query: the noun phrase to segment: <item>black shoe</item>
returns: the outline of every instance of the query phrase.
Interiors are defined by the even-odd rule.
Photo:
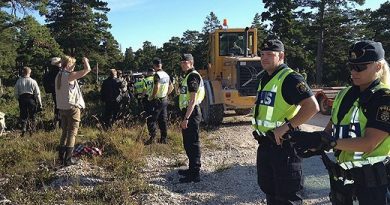
[[[178,174],[182,176],[188,176],[190,172],[189,173],[189,169],[184,169],[186,170],[178,170]]]
[[[163,144],[167,144],[167,139],[160,139],[158,142],[158,143]]]
[[[150,145],[154,143],[154,139],[153,138],[149,138],[148,140],[144,142],[144,145]]]
[[[196,183],[201,181],[199,176],[196,177],[189,175],[183,178],[180,178],[179,181],[181,183],[189,183],[193,182]]]

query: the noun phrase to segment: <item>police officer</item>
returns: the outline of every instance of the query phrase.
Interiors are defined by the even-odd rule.
[[[308,133],[302,132],[291,133],[292,140],[296,142],[296,147],[303,156],[308,156],[322,153],[323,162],[328,170],[331,188],[330,196],[332,203],[337,205],[368,204],[386,204],[390,202],[386,198],[387,186],[389,185],[390,165],[388,158],[390,154],[390,85],[389,65],[384,58],[385,53],[381,43],[372,41],[361,41],[353,44],[349,49],[349,58],[348,67],[351,72],[352,86],[346,88],[337,95],[333,104],[331,119],[323,132]],[[331,149],[332,147],[335,152],[337,163],[330,160],[322,151]],[[354,183],[345,183],[346,178]]]
[[[161,136],[159,142],[163,144],[167,144],[167,121],[168,115],[167,117],[168,95],[173,91],[173,86],[169,76],[164,70],[163,72],[161,60],[162,59],[155,57],[152,62],[153,64],[153,68],[155,72],[153,86],[153,90],[151,94],[148,98],[151,108],[150,115],[147,119],[148,130],[150,137],[145,143],[145,145],[149,145],[149,144],[153,143],[155,137],[157,133],[157,122],[160,129]]]
[[[145,110],[145,106],[143,104],[143,100],[144,96],[143,95],[145,89],[146,89],[144,77],[143,75],[136,79],[136,80],[134,84],[134,88],[135,98],[136,98],[140,113],[141,112]]]
[[[283,43],[278,40],[267,40],[263,45],[261,52],[261,62],[262,66],[265,71],[262,76],[260,81],[256,103],[254,110],[254,118],[252,123],[255,129],[254,136],[259,141],[259,145],[257,155],[257,165],[258,183],[262,191],[266,194],[267,204],[302,204],[302,199],[299,192],[303,187],[302,180],[301,158],[298,157],[289,142],[283,140],[287,132],[296,128],[308,120],[318,112],[319,108],[318,104],[311,91],[301,75],[295,72],[284,63],[285,56]],[[273,134],[271,139],[266,137],[271,135],[265,133],[268,132]]]
[[[152,114],[151,112],[153,111],[153,107],[151,103],[152,99],[154,80],[155,76],[154,78],[155,73],[153,68],[149,68],[146,73],[146,78],[144,79],[145,87],[144,91],[143,92],[144,97],[143,100],[143,104],[145,108],[146,116],[150,116]]]
[[[30,135],[35,128],[35,116],[36,112],[42,110],[42,104],[39,86],[35,80],[30,77],[31,72],[31,68],[27,67],[23,67],[22,76],[17,81],[15,85],[15,95],[19,102],[20,115],[20,119],[22,127],[22,132],[21,136],[24,136],[25,132],[29,129]]]
[[[186,74],[182,82],[181,81],[179,100],[179,107],[182,113],[183,120],[180,125],[182,130],[184,148],[189,160],[189,169],[179,170],[178,174],[185,177],[180,179],[180,183],[199,182],[200,180],[200,175],[199,175],[201,164],[201,157],[199,135],[199,125],[201,121],[201,112],[199,106],[205,95],[205,91],[202,78],[198,72],[193,68],[194,60],[192,54],[182,54],[181,65],[182,71]]]

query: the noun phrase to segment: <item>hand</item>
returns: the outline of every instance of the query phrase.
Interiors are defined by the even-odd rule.
[[[281,145],[283,140],[284,140],[283,136],[286,134],[289,129],[289,127],[285,124],[281,125],[283,126],[278,127],[273,131],[275,139],[275,141],[277,145]]]
[[[320,150],[319,151],[329,150],[333,148],[337,145],[336,139],[331,135],[328,133],[324,131],[309,132],[301,131],[295,131],[288,134],[291,136],[291,141],[296,143],[295,144],[294,146],[297,150],[301,150],[301,152],[305,152],[309,150],[314,151]]]
[[[43,107],[42,106],[38,106],[37,108],[37,112],[41,112],[43,109]]]
[[[89,59],[85,57],[84,58],[83,56],[82,61],[84,64],[89,63]]]
[[[182,129],[187,129],[188,127],[188,120],[184,119],[181,123],[180,125]]]

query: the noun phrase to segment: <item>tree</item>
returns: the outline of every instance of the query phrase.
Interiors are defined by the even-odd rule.
[[[210,45],[209,35],[212,31],[221,26],[220,22],[214,12],[210,12],[210,13],[207,17],[206,15],[206,20],[204,21],[204,25],[202,29],[201,39],[202,39],[201,43],[195,48],[196,51],[200,53],[198,59],[196,59],[195,63],[200,67],[204,67],[209,63],[209,59]]]
[[[142,49],[138,49],[135,54],[135,61],[136,69],[139,71],[144,71],[151,67],[152,66],[151,62],[154,57],[156,56],[157,52],[157,47],[152,44],[151,42],[147,41],[146,40],[143,44],[143,45]]]
[[[368,20],[367,24],[367,28],[371,30],[373,35],[369,36],[376,41],[377,41],[381,42],[385,51],[390,51],[390,29],[389,31],[390,25],[390,2],[388,1],[383,4],[381,4],[380,8],[377,10],[372,12],[371,18],[369,19]],[[387,59],[389,60],[390,59],[389,55],[387,55]]]
[[[261,15],[258,13],[256,13],[252,22],[252,26],[256,28],[257,28],[257,38],[258,46],[257,50],[260,50],[262,44],[266,38],[267,37],[266,26],[263,25],[261,19]]]
[[[125,50],[123,65],[123,69],[126,71],[133,70],[135,69],[135,57],[132,47],[130,47]]]
[[[91,0],[87,1],[81,0],[51,0],[48,5],[48,13],[45,15],[47,24],[56,40],[64,50],[65,54],[78,57],[83,56],[94,56],[103,64],[100,66],[116,66],[109,64],[114,62],[107,57],[113,55],[117,56],[120,52],[118,43],[114,39],[108,30],[111,26],[106,15],[109,10],[107,7],[107,3],[99,0]]]
[[[20,44],[19,48],[17,49],[18,53],[17,61],[23,64],[31,67],[35,70],[34,75],[40,76],[49,63],[49,58],[56,56],[61,56],[62,52],[59,45],[50,34],[50,32],[47,27],[40,25],[32,16],[28,16],[23,19],[20,27],[20,31],[18,41]]]
[[[313,13],[314,10],[318,12],[312,15],[315,26],[316,24],[315,30],[318,36],[317,42],[316,63],[316,84],[322,84],[323,73],[324,55],[324,43],[325,45],[324,39],[326,34],[325,31],[336,28],[338,28],[331,24],[327,25],[326,22],[332,22],[331,20],[329,21],[329,13],[336,8],[338,8],[340,12],[346,11],[350,10],[351,5],[353,7],[355,2],[361,5],[364,3],[364,0],[295,0],[295,3],[301,7],[309,7],[308,13]]]
[[[17,55],[16,49],[18,48],[19,44],[16,38],[15,38],[18,34],[18,33],[16,28],[12,26],[14,19],[12,16],[7,13],[3,11],[0,11],[0,37],[1,35],[0,42],[0,78],[3,77],[7,77],[8,79],[8,76],[12,75],[11,68],[15,66],[15,62]]]
[[[264,7],[266,11],[261,13],[262,21],[271,21],[270,35],[272,35],[272,38],[278,37],[284,42],[288,44],[289,38],[292,31],[292,27],[294,18],[293,14],[293,10],[297,8],[296,4],[295,4],[290,0],[281,0],[277,1],[269,0],[262,0],[265,5]]]

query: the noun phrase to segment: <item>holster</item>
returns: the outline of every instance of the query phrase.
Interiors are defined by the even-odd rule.
[[[322,155],[322,159],[327,170],[331,178],[340,178],[340,177],[344,179],[353,180],[355,185],[359,185],[359,186],[371,188],[373,187],[377,187],[389,184],[390,180],[390,160],[388,157],[386,160],[372,164],[363,165],[362,167],[357,167],[346,170],[344,169],[338,164],[330,160],[324,152]]]

